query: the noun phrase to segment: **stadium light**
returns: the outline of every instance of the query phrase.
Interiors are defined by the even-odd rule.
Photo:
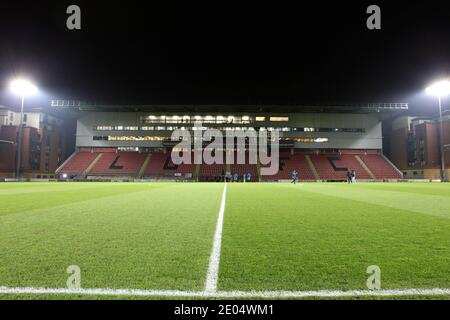
[[[430,95],[436,96],[437,97],[441,97],[446,96],[450,94],[450,81],[444,80],[440,81],[439,81],[433,84],[426,89],[426,92]]]
[[[16,79],[10,82],[10,87],[11,91],[15,94],[21,97],[21,111],[19,129],[18,139],[17,146],[17,153],[16,174],[16,178],[19,179],[20,175],[21,153],[23,126],[24,107],[25,97],[35,94],[38,90],[36,86],[28,80],[24,79]]]
[[[447,180],[446,178],[445,165],[445,154],[444,139],[443,128],[442,109],[442,105],[441,101],[443,96],[446,96],[450,94],[450,81],[446,80],[442,80],[433,84],[426,89],[427,94],[434,96],[438,98],[440,123],[440,142],[441,164],[441,178],[443,182]]]
[[[16,79],[11,82],[10,87],[12,92],[17,95],[22,97],[32,95],[36,93],[37,91],[37,87],[29,81],[24,79]]]

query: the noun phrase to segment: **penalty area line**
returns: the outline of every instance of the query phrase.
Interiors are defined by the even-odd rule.
[[[222,235],[224,216],[226,199],[227,183],[225,182],[223,191],[219,213],[217,221],[216,229],[215,233],[213,246],[210,257],[208,270],[205,285],[205,292],[213,293],[217,291],[218,276],[219,272],[220,257],[221,249]]]
[[[0,294],[47,294],[88,295],[111,296],[135,296],[158,297],[183,297],[212,298],[310,298],[314,297],[331,298],[350,297],[373,296],[421,296],[450,295],[450,289],[446,288],[422,289],[403,289],[381,290],[352,290],[348,291],[330,290],[308,291],[217,291],[213,292],[201,291],[160,290],[115,289],[78,289],[56,288],[41,288],[27,287],[19,288],[0,287]]]

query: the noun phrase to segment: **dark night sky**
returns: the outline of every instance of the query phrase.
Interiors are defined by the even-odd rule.
[[[159,4],[155,1],[40,1],[28,2],[3,0],[0,5],[0,104],[12,104],[12,97],[6,92],[8,80],[16,74],[29,74],[46,94],[38,103],[53,98],[70,98],[117,104],[189,104],[332,104],[378,102],[430,102],[421,98],[424,87],[435,79],[450,76],[450,10],[444,6],[448,1],[314,1],[315,5],[299,3],[294,5],[277,1],[258,1],[236,4],[224,1],[212,6],[211,2],[163,1]],[[66,27],[66,6],[77,3],[82,9],[82,31],[68,31]],[[372,32],[366,28],[366,7],[371,4],[378,4],[382,10],[382,30]]]

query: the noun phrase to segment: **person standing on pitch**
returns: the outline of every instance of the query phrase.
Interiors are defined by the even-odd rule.
[[[298,174],[296,170],[294,169],[292,172],[292,182],[290,183],[296,184]]]

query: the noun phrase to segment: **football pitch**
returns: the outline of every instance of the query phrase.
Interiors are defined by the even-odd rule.
[[[342,183],[242,183],[236,184],[210,183],[6,183],[0,184],[0,299],[85,299],[121,298],[158,299],[201,298],[378,298],[403,297],[448,299],[450,295],[450,184],[412,183],[360,183],[353,185]],[[369,265],[379,268],[379,288],[367,288]],[[69,266],[79,267],[80,288],[68,287],[67,280],[74,274],[66,272]]]

